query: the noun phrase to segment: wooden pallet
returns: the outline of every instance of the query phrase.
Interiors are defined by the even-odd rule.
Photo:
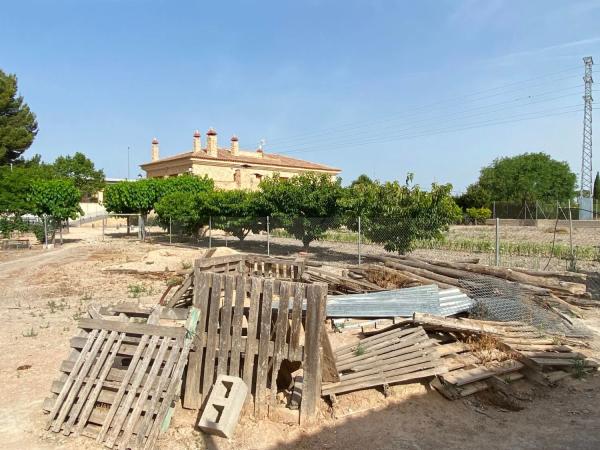
[[[50,413],[45,428],[65,434],[86,435],[92,437],[109,448],[152,448],[160,432],[168,428],[173,408],[173,403],[179,395],[182,377],[192,340],[191,330],[195,329],[199,312],[194,307],[190,309],[184,326],[168,326],[160,324],[161,316],[166,320],[179,320],[180,314],[158,307],[147,315],[145,323],[140,323],[140,318],[145,316],[146,310],[133,306],[124,306],[103,312],[119,314],[113,317],[105,317],[97,310],[91,309],[91,318],[81,320],[79,324],[80,333],[71,340],[72,353],[61,365],[61,376],[52,384],[52,396],[44,402],[44,409]],[[128,309],[131,315],[119,312]]]
[[[321,395],[326,396],[377,386],[387,386],[394,383],[416,380],[436,376],[445,370],[435,349],[435,342],[429,338],[421,327],[405,327],[392,329],[361,340],[358,344],[344,346],[336,349],[335,354],[337,367],[341,381],[332,383],[323,383]]]
[[[241,377],[247,385],[254,399],[254,414],[260,417],[268,413],[267,406],[274,405],[277,391],[276,380],[281,363],[285,360],[292,362],[301,362],[304,370],[304,389],[302,401],[301,415],[308,417],[315,413],[321,380],[321,343],[326,301],[326,286],[321,284],[308,285],[268,278],[207,272],[200,268],[195,268],[194,305],[201,313],[187,372],[184,407],[199,409],[218,375],[222,374]],[[273,298],[278,300],[278,309],[273,308]],[[307,304],[306,316],[303,318],[303,303]]]

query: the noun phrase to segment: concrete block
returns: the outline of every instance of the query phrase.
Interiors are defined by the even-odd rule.
[[[220,375],[213,386],[201,416],[198,423],[199,428],[205,432],[227,438],[232,437],[248,392],[247,386],[241,378],[224,375]]]

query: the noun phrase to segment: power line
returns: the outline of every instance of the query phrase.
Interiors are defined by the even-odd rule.
[[[507,91],[499,92],[486,96],[469,100],[473,102],[520,90],[527,89],[545,84],[549,81],[554,82],[572,78],[571,76],[564,77],[528,86],[523,85],[533,81],[554,76],[562,73],[571,72],[579,67],[572,67],[548,74],[542,75],[528,79],[509,83],[495,87],[469,93],[434,102],[429,104],[418,106],[412,109],[410,115],[414,115],[415,111],[430,109],[432,107],[457,100],[465,101],[471,97],[505,88],[510,86],[521,85],[519,88]],[[375,119],[371,121],[358,121],[345,123],[332,128],[327,128],[297,135],[286,137],[269,139],[269,143],[276,143],[282,141],[287,143],[310,136],[316,136],[345,130],[349,127],[356,128],[361,128],[372,125],[374,123],[400,119],[406,113],[398,112],[379,119]]]
[[[438,129],[428,130],[416,133],[394,136],[389,135],[385,137],[375,138],[368,140],[350,142],[327,148],[327,152],[370,144],[378,143],[378,144],[431,136],[486,127],[490,126],[527,121],[580,112],[583,105],[571,105],[559,109],[571,108],[566,111],[543,114],[532,117],[523,117],[498,120],[498,119],[468,124],[461,126]],[[308,153],[322,151],[322,147],[318,146],[287,153]],[[537,111],[524,114],[527,115],[541,113]]]

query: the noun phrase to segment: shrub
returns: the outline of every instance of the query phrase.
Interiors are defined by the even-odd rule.
[[[468,218],[471,223],[478,224],[483,224],[486,220],[491,218],[492,214],[491,210],[488,208],[482,207],[484,208],[478,208],[472,207],[474,208],[467,208],[466,212]]]

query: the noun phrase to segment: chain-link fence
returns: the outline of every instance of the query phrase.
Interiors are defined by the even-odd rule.
[[[568,202],[542,202],[538,201],[532,202],[517,202],[495,201],[491,204],[492,218],[524,220],[522,221],[553,220],[557,219],[566,221],[570,220],[591,219],[600,219],[600,201],[593,199],[589,199],[588,205],[584,206]]]

